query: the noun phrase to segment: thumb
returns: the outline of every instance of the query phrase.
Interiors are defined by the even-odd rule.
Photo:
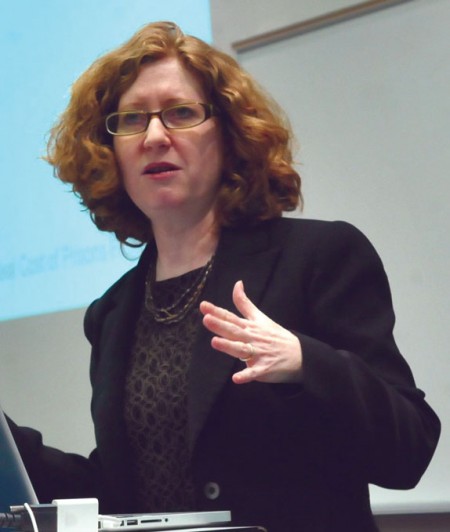
[[[258,309],[251,301],[247,296],[245,292],[243,282],[240,280],[235,283],[233,290],[233,301],[236,307],[239,311],[245,318],[250,319],[255,318],[259,311]]]

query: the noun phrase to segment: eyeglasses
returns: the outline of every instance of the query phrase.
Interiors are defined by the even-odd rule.
[[[146,131],[152,118],[156,115],[167,129],[184,129],[197,126],[216,114],[213,105],[199,102],[189,102],[168,107],[158,111],[149,112],[137,110],[110,113],[105,120],[106,128],[109,133],[113,135],[134,135]]]

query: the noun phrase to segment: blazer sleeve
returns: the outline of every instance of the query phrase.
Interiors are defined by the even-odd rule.
[[[373,247],[364,235],[350,224],[335,221],[315,242],[314,258],[308,290],[309,325],[307,332],[298,332],[304,356],[304,381],[302,394],[307,397],[311,407],[317,411],[329,437],[328,443],[337,459],[356,466],[368,482],[395,489],[414,487],[426,469],[433,455],[440,434],[440,421],[424,399],[424,393],[417,388],[409,367],[397,348],[393,335],[394,315],[389,285],[381,260]]]
[[[49,446],[44,445],[41,433],[29,427],[21,427],[7,417],[8,423],[40,503],[50,503],[53,499],[66,498],[83,498],[92,497],[99,498],[101,493],[99,469],[95,451],[87,458],[76,454],[64,452]]]

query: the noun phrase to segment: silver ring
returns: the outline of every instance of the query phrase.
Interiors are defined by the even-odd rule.
[[[248,356],[244,358],[239,358],[239,360],[243,362],[247,362],[253,358],[254,354],[254,348],[252,344],[251,343],[247,343],[246,345],[250,350],[250,352]]]

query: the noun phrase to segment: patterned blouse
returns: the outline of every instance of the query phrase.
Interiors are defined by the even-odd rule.
[[[195,508],[194,490],[189,463],[189,456],[187,440],[187,375],[194,341],[202,322],[197,301],[179,323],[157,323],[147,308],[149,303],[147,294],[138,319],[125,386],[125,417],[131,448],[140,507],[140,511],[186,511]],[[153,283],[152,288],[153,303],[159,306],[169,306],[198,279],[199,269],[178,277]]]

